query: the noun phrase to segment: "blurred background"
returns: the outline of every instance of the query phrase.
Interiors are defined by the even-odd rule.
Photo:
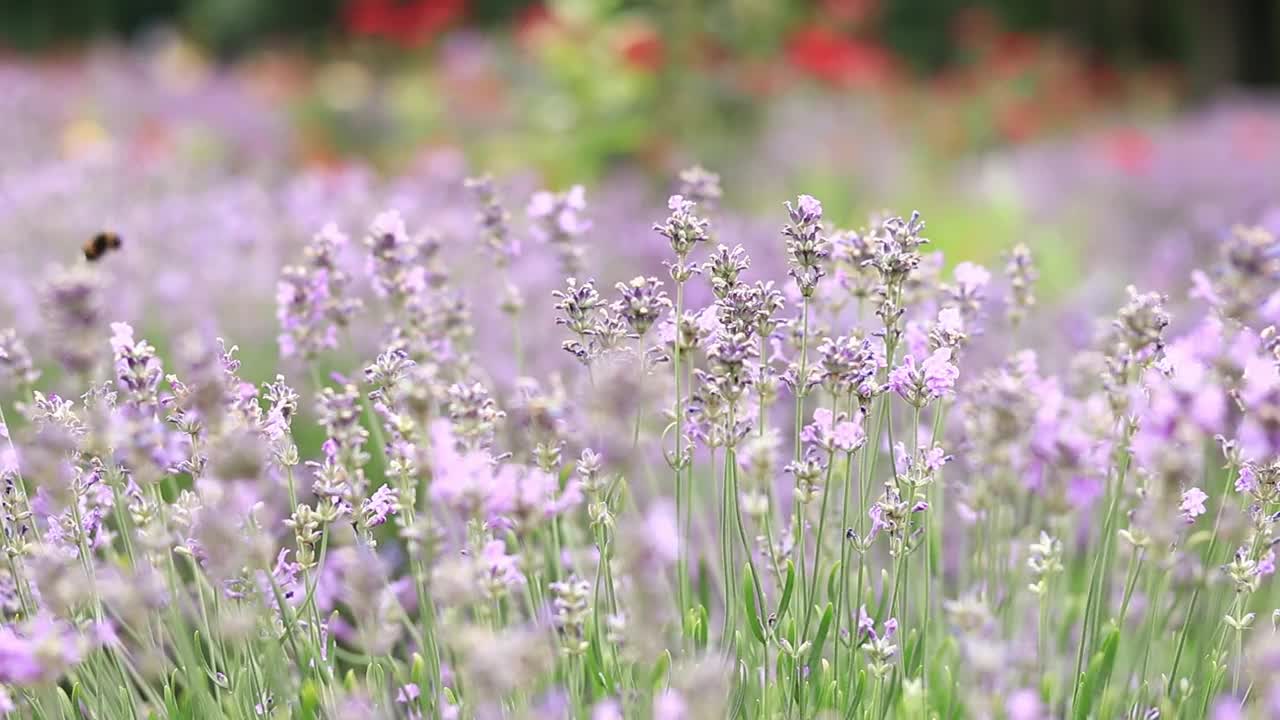
[[[136,300],[140,305],[200,292],[234,307],[222,316],[272,327],[269,307],[278,268],[297,257],[303,240],[330,219],[355,236],[376,210],[393,205],[464,238],[475,209],[458,199],[462,176],[489,171],[502,180],[509,206],[519,217],[531,190],[587,184],[595,222],[592,241],[604,246],[657,220],[676,171],[697,162],[724,175],[724,209],[776,233],[783,199],[805,191],[822,199],[832,224],[854,228],[880,208],[921,209],[950,263],[966,258],[994,265],[1013,242],[1030,242],[1040,258],[1045,293],[1085,300],[1114,295],[1118,278],[1173,291],[1185,288],[1189,273],[1236,222],[1280,227],[1280,106],[1272,100],[1280,80],[1280,2],[1266,0],[413,0],[6,0],[0,4],[0,262],[11,268],[44,266],[107,225],[172,260],[120,259],[118,273],[156,290]],[[30,282],[14,282],[0,292],[0,312],[22,324],[32,301]]]
[[[1280,5],[1272,0],[660,0],[272,0],[7,0],[0,9],[0,41],[5,61],[65,66],[91,62],[95,52],[130,48],[156,64],[170,88],[191,87],[207,74],[231,75],[287,112],[296,132],[294,151],[303,162],[338,162],[354,156],[393,170],[430,144],[459,145],[477,164],[536,168],[557,180],[590,180],[623,163],[661,171],[672,154],[696,154],[710,165],[739,153],[770,121],[770,111],[800,95],[818,96],[813,102],[857,101],[932,160],[1073,132],[1115,121],[1117,114],[1150,118],[1241,89],[1266,91],[1280,82]]]

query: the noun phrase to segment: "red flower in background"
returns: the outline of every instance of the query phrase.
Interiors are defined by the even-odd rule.
[[[1040,130],[1042,126],[1042,119],[1035,103],[1024,100],[1017,100],[1009,103],[996,112],[995,123],[998,130],[1005,139],[1012,142],[1022,142],[1034,137]]]
[[[990,64],[994,72],[1001,77],[1010,77],[1026,72],[1035,60],[1040,50],[1040,39],[1024,33],[1008,31],[999,34],[995,39]]]
[[[552,33],[559,27],[559,21],[545,4],[539,3],[534,3],[521,9],[515,19],[515,37],[522,46],[536,45],[542,36]]]
[[[657,71],[661,66],[665,57],[665,46],[661,37],[654,28],[646,24],[637,24],[623,32],[619,45],[619,50],[624,60],[629,66],[646,71]]]
[[[348,0],[344,9],[345,27],[352,35],[383,38],[406,47],[415,47],[426,43],[451,24],[463,16],[466,10],[467,0]]]
[[[1103,153],[1107,161],[1118,169],[1131,175],[1142,175],[1148,171],[1153,161],[1154,149],[1152,142],[1146,134],[1136,129],[1127,128],[1114,131],[1103,139]]]
[[[791,63],[799,69],[827,82],[843,87],[873,87],[881,85],[892,76],[896,65],[895,59],[889,50],[875,43],[844,36],[829,29],[814,24],[802,28],[793,34],[787,42],[787,54]]]

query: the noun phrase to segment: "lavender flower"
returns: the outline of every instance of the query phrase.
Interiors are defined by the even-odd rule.
[[[1206,511],[1204,504],[1208,497],[1203,491],[1198,488],[1192,487],[1182,493],[1181,500],[1179,507],[1181,517],[1189,524],[1194,522],[1196,518],[1205,513]]]
[[[1036,300],[1034,286],[1038,278],[1038,272],[1029,248],[1026,244],[1018,243],[1006,254],[1005,274],[1008,280],[1010,291],[1010,296],[1007,303],[1007,316],[1011,324],[1016,327],[1020,325],[1028,313],[1035,305]]]
[[[21,387],[34,385],[39,379],[41,374],[39,370],[35,368],[32,357],[25,344],[13,328],[0,330],[0,381]]]
[[[424,267],[417,262],[420,254],[419,245],[410,237],[404,220],[398,211],[391,210],[378,215],[370,225],[364,243],[369,250],[368,271],[372,279],[375,292],[380,296],[388,299],[394,307],[403,307],[427,287],[428,281]]]
[[[954,282],[944,288],[948,300],[960,309],[963,316],[972,319],[980,315],[991,275],[985,268],[969,262],[962,262],[954,269]]]
[[[54,355],[68,372],[83,376],[88,375],[95,366],[98,331],[101,323],[103,280],[94,270],[84,266],[56,269],[46,280],[42,293],[42,309]]]
[[[662,314],[670,308],[670,303],[660,281],[655,278],[646,278],[637,276],[628,283],[618,283],[616,287],[621,297],[614,306],[614,312],[626,321],[634,337],[640,338],[644,336]]]
[[[464,185],[481,205],[476,217],[476,222],[486,247],[492,254],[499,267],[506,267],[520,252],[519,243],[511,236],[510,223],[510,216],[499,199],[493,178],[488,175],[476,178],[468,178]]]
[[[398,514],[401,508],[396,491],[385,485],[376,490],[371,496],[364,501],[361,508],[362,520],[365,527],[370,528],[377,527],[385,523],[389,517]]]
[[[721,179],[719,175],[705,169],[700,165],[695,165],[680,172],[678,177],[679,181],[679,194],[702,206],[712,207],[723,197],[720,183]]]
[[[946,348],[940,348],[918,363],[913,355],[908,354],[903,358],[903,362],[889,373],[888,387],[909,403],[917,407],[945,396],[951,392],[959,375],[959,371],[951,362],[951,350]]]
[[[830,254],[830,244],[823,235],[821,203],[809,195],[800,195],[794,208],[789,201],[786,205],[791,221],[783,230],[790,269],[789,274],[796,282],[802,297],[811,299],[819,282],[826,274],[825,263]]]
[[[577,239],[591,228],[591,222],[581,215],[586,209],[585,190],[582,186],[576,185],[562,194],[545,191],[536,192],[530,200],[525,213],[534,221],[534,234],[539,241],[551,245],[559,258],[562,275],[575,276],[581,273],[584,251]]]
[[[114,354],[116,379],[124,400],[143,410],[154,410],[158,403],[158,391],[163,372],[160,361],[156,356],[154,347],[143,341],[135,341],[133,328],[125,323],[113,323],[111,327],[113,332],[110,343]]]
[[[1245,717],[1274,716],[1276,662],[1263,612],[1274,591],[1280,496],[1280,342],[1280,294],[1276,293],[1275,219],[1256,211],[1212,218],[1213,192],[1191,194],[1207,218],[1186,232],[1220,251],[1184,294],[1151,263],[1107,268],[1158,292],[1131,291],[1094,345],[1070,321],[1116,290],[1104,277],[1037,308],[1031,252],[1016,246],[1005,261],[1011,327],[983,327],[993,279],[979,265],[925,251],[924,221],[878,213],[859,231],[836,231],[811,196],[791,201],[783,249],[766,222],[717,208],[718,245],[696,258],[712,230],[699,209],[722,195],[714,175],[689,170],[656,229],[666,243],[632,242],[645,206],[607,180],[592,213],[614,241],[586,263],[585,190],[534,195],[530,228],[559,257],[517,259],[517,234],[489,179],[468,182],[461,156],[434,152],[399,178],[353,169],[307,173],[291,180],[225,180],[221,161],[157,172],[150,162],[80,161],[54,141],[20,156],[0,137],[0,226],[39,240],[11,250],[8,299],[16,329],[45,325],[26,345],[0,332],[0,381],[6,389],[0,436],[0,712],[47,715],[58,683],[93,717],[161,703],[278,715],[313,706],[330,715],[494,718],[502,715],[727,717],[741,698],[745,715],[927,716],[941,672],[953,709],[971,717],[1183,713],[1226,699]],[[36,317],[28,299],[49,238],[77,235],[83,218],[120,226],[127,249],[49,276]],[[82,128],[39,87],[20,81],[29,71],[4,67],[0,80],[27,127]],[[495,61],[468,39],[446,42],[443,73],[476,72]],[[1177,174],[1165,167],[1149,184],[1101,183],[1147,200]],[[370,220],[359,274],[340,231]],[[118,128],[109,103],[97,121],[120,152],[137,127]],[[555,290],[554,301],[524,308],[503,286]],[[555,321],[588,373],[576,373],[545,332]],[[273,371],[260,351],[276,332],[289,368]],[[643,273],[666,253],[674,289]],[[1096,662],[1126,632],[1112,675]],[[211,328],[245,343],[245,366]],[[1204,524],[1212,488],[1234,484]],[[784,263],[798,311],[784,315]],[[616,282],[617,295],[602,298],[590,274]],[[376,321],[355,320],[364,302],[383,308]],[[167,361],[132,328],[152,328]],[[430,218],[434,229],[411,232],[406,219]],[[510,353],[513,318],[527,341]],[[961,384],[959,357],[978,370]],[[784,383],[796,406],[777,402]]]
[[[819,408],[813,412],[813,423],[805,426],[801,433],[801,440],[828,453],[841,452],[849,453],[855,451],[865,443],[866,437],[860,418],[855,421],[845,420],[845,415],[833,416],[829,409]]]
[[[499,540],[488,540],[484,545],[479,560],[483,591],[488,598],[501,597],[524,586],[526,580],[520,569],[518,558],[507,553],[505,543]]]
[[[41,683],[55,682],[84,658],[89,644],[83,636],[66,623],[46,615],[40,615],[22,623],[0,627],[0,681],[19,686],[29,686]]]
[[[277,318],[282,330],[279,339],[281,354],[286,357],[296,356],[311,357],[321,351],[337,347],[337,332],[346,326],[361,307],[360,301],[347,295],[348,278],[338,267],[338,253],[348,244],[348,238],[329,222],[313,237],[306,249],[306,264],[286,266],[277,285]]]
[[[668,240],[676,257],[676,262],[670,266],[671,278],[677,283],[683,283],[699,271],[697,266],[686,264],[687,259],[697,245],[709,241],[709,221],[698,217],[694,212],[696,206],[694,202],[679,195],[672,195],[668,201],[668,208],[671,212],[665,222],[653,225],[653,229]]]

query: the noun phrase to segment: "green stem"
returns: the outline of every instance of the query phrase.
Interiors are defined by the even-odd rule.
[[[823,489],[823,498],[821,502],[817,534],[815,538],[815,551],[808,595],[810,600],[807,604],[801,637],[807,637],[813,613],[816,603],[818,579],[821,573],[821,559],[824,542],[828,503],[830,495],[831,482],[835,461],[835,453],[829,453]],[[837,402],[833,394],[832,411],[832,423],[836,421]]]
[[[684,403],[682,381],[680,324],[684,302],[684,282],[676,281],[675,321],[672,361],[675,389],[675,465],[674,472],[677,527],[679,531],[677,542],[677,564],[679,619],[683,633],[685,629],[685,616],[688,606],[688,538],[682,525],[686,499],[683,478],[683,425]],[[683,267],[683,258],[677,258],[677,268]]]

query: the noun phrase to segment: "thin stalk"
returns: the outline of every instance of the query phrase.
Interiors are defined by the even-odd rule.
[[[807,637],[815,605],[814,600],[817,596],[817,583],[821,568],[821,559],[824,542],[828,503],[830,496],[831,481],[834,468],[835,455],[833,451],[828,457],[823,490],[823,497],[820,506],[818,529],[815,539],[815,552],[808,595],[810,600],[807,604],[801,637]],[[836,422],[837,404],[836,399],[833,394],[832,409],[832,422]]]
[[[675,453],[674,468],[676,515],[679,536],[677,540],[677,563],[679,619],[683,635],[688,602],[687,570],[688,564],[688,537],[681,525],[686,499],[683,478],[683,425],[684,403],[682,383],[680,324],[684,302],[684,283],[677,281],[676,285],[675,316],[675,339],[673,345],[672,361],[675,389]],[[677,266],[683,265],[683,259],[677,259]]]
[[[1196,584],[1179,636],[1172,665],[1168,676],[1165,694],[1171,696],[1182,656],[1194,618],[1197,604],[1203,586],[1202,582]],[[1210,542],[1205,554],[1205,560],[1211,567],[1214,562],[1214,556],[1219,536],[1218,531],[1226,501],[1223,497],[1219,502],[1215,517]]]
[[[799,370],[795,385],[795,404],[793,420],[793,443],[794,459],[798,464],[802,459],[801,431],[804,420],[805,385],[807,376],[807,348],[809,313],[809,299],[805,297],[802,304],[802,326],[800,344]],[[792,550],[794,563],[800,574],[801,600],[807,608],[811,603],[811,598],[807,596],[807,592],[805,555],[807,551],[804,533],[805,518],[803,512],[803,503],[795,502],[795,514],[793,532],[794,537]]]
[[[841,539],[840,573],[839,586],[835,609],[835,615],[837,627],[844,621],[844,607],[845,597],[848,590],[849,542],[843,537],[849,528],[848,512],[852,503],[853,485],[853,468],[856,450],[845,455],[845,474],[842,501],[840,533]],[[836,641],[833,656],[833,675],[840,678],[839,672],[841,649],[840,643]],[[851,389],[848,399],[850,414],[853,414],[856,400]],[[855,636],[856,629],[851,634],[851,638]]]

